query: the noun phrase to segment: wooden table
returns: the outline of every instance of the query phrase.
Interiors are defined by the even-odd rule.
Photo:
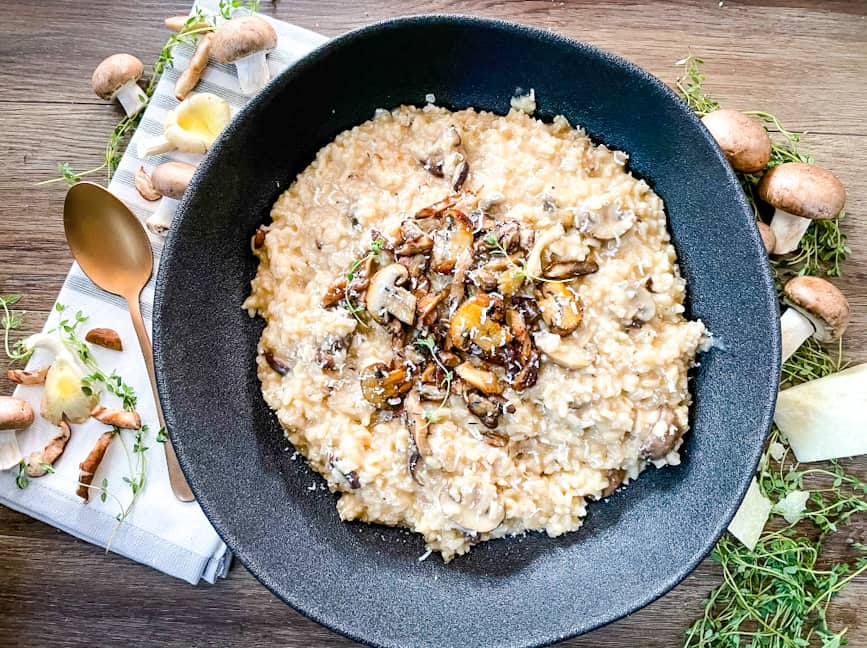
[[[707,59],[708,89],[728,107],[775,112],[789,128],[810,131],[803,145],[840,177],[849,191],[847,229],[854,253],[839,284],[849,297],[854,311],[846,343],[850,360],[867,361],[867,39],[867,4],[860,0],[768,0],[752,3],[706,0],[633,3],[622,0],[608,3],[537,0],[523,2],[447,1],[306,0],[261,4],[263,12],[330,36],[366,23],[402,14],[429,12],[460,12],[515,20],[588,41],[629,58],[669,83],[679,72],[673,63],[691,50]],[[54,176],[58,162],[69,161],[78,171],[100,165],[105,140],[121,113],[92,95],[89,80],[94,64],[109,54],[126,50],[153,62],[166,37],[161,19],[188,10],[185,1],[92,0],[86,3],[42,0],[5,5],[0,27],[0,293],[23,293],[29,333],[40,328],[71,261],[63,239],[61,216],[65,185],[33,186],[36,182]],[[90,545],[22,515],[0,508],[0,645],[85,645],[257,646],[269,643],[292,646],[347,646],[353,643],[311,622],[278,601],[240,565],[235,565],[227,581],[195,588]],[[707,560],[671,594],[628,618],[564,645],[579,647],[666,648],[679,645],[683,631],[701,611],[703,599],[720,580],[714,564]],[[850,626],[850,646],[867,646],[867,617],[861,614],[867,579],[851,584],[833,605],[833,622]],[[849,537],[865,541],[863,519],[838,535],[828,551],[839,552]],[[867,458],[851,464],[862,479],[867,471]],[[0,377],[0,393],[9,393],[12,386]]]

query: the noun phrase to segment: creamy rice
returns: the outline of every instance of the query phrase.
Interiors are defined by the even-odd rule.
[[[684,286],[668,236],[663,202],[648,186],[625,170],[626,155],[598,146],[561,116],[548,125],[514,109],[506,117],[472,110],[453,112],[432,105],[383,111],[327,144],[272,208],[273,223],[259,231],[253,249],[261,262],[245,307],[268,322],[259,344],[258,369],[266,402],[275,410],[289,440],[340,496],[336,506],[342,519],[408,527],[424,536],[428,548],[451,560],[479,541],[540,529],[553,537],[579,528],[589,500],[603,498],[651,465],[677,464],[690,401],[687,372],[708,340],[703,323],[684,319]],[[385,324],[373,321],[364,282],[374,273],[399,261],[393,250],[406,242],[407,220],[441,243],[451,213],[438,208],[417,212],[448,197],[473,226],[473,257],[464,288],[452,290],[460,265],[405,280],[402,291],[414,291],[417,311],[426,292],[447,294],[432,314],[403,325],[388,310],[375,313]],[[483,357],[476,346],[448,349],[456,310],[483,291],[480,266],[491,262],[511,273],[513,296],[501,296],[500,283],[486,297],[513,309],[523,295],[527,304],[568,307],[551,315],[550,307],[523,337],[523,362],[536,357],[538,377],[521,384],[503,363]],[[362,377],[376,381],[387,371],[400,372],[413,387],[377,405],[362,387]],[[521,318],[503,320],[500,312],[492,326],[516,348]],[[488,394],[464,379],[466,368],[481,370],[496,383]],[[504,249],[496,236],[514,221],[521,236]],[[467,407],[473,405],[494,410],[486,423]],[[567,279],[544,279],[565,267]],[[387,367],[371,378],[370,367],[378,362]]]

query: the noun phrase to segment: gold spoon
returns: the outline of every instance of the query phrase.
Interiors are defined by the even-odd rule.
[[[156,385],[152,348],[140,309],[140,294],[150,278],[153,270],[153,259],[151,245],[143,226],[127,206],[102,186],[89,182],[80,182],[68,190],[64,206],[64,226],[67,241],[73,256],[87,276],[99,287],[126,300],[148,373],[154,397],[159,424],[162,428],[166,427]],[[173,492],[180,501],[189,502],[195,499],[184,477],[171,442],[164,443],[170,481]]]

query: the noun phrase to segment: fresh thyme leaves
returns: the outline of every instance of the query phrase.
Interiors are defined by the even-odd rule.
[[[20,490],[24,490],[29,484],[29,478],[26,473],[26,462],[22,459],[18,465],[18,472],[15,481],[16,485]]]
[[[254,0],[245,2],[242,0],[220,0],[218,7],[218,11],[221,17],[228,20],[233,17],[234,14],[237,10],[242,9],[255,14],[259,8],[259,0]]]
[[[385,241],[381,238],[376,238],[371,241],[369,251],[362,257],[354,261],[345,275],[346,281],[342,303],[343,308],[353,315],[353,316],[361,326],[368,326],[362,319],[360,315],[366,311],[366,308],[354,302],[350,293],[350,284],[354,279],[360,267],[365,263],[372,260],[378,263],[381,259],[381,254]]]
[[[720,540],[711,556],[722,566],[724,581],[708,597],[703,616],[686,631],[684,648],[738,648],[745,640],[751,648],[793,648],[819,644],[825,648],[837,648],[845,643],[846,629],[834,633],[827,625],[826,614],[831,599],[844,585],[867,570],[867,556],[862,555],[853,565],[837,561],[822,569],[818,564],[826,538],[857,513],[867,511],[867,485],[834,462],[802,470],[782,441],[781,432],[774,426],[757,477],[761,491],[776,505],[794,493],[807,499],[795,522],[775,530],[776,520],[765,530],[752,551],[728,534]],[[841,263],[850,252],[840,227],[843,211],[837,219],[813,222],[794,254],[772,261],[778,288],[792,275],[841,275]],[[824,377],[843,369],[842,346],[833,354],[812,337],[783,365],[781,383],[783,388]],[[703,91],[702,60],[691,56],[679,62],[686,69],[676,85],[689,107],[701,116],[721,106]],[[813,158],[799,150],[801,134],[786,130],[775,115],[756,111],[748,113],[760,119],[769,130],[777,131],[782,141],[773,142],[769,168],[788,162],[813,163]],[[738,174],[739,178],[757,219],[767,215],[756,191],[762,174]],[[866,547],[855,546],[863,555]]]
[[[690,109],[698,115],[702,116],[719,108],[720,104],[710,97],[704,90],[703,85],[706,79],[700,68],[704,61],[700,58],[690,55],[675,64],[684,67],[683,75],[677,79],[676,84],[678,90]]]
[[[0,308],[2,308],[2,318],[4,350],[8,358],[13,361],[26,361],[32,353],[23,348],[20,340],[11,344],[10,336],[11,332],[19,328],[22,324],[25,311],[19,311],[9,308],[20,301],[21,296],[13,293],[12,295],[0,296]]]

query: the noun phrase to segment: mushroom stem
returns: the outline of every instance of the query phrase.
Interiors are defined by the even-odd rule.
[[[781,336],[782,361],[784,362],[795,353],[800,346],[816,331],[815,327],[811,321],[794,308],[788,308],[780,318]]]
[[[267,64],[266,55],[265,51],[260,51],[235,61],[239,83],[242,94],[249,96],[254,94],[268,83],[270,79],[270,71]]]
[[[143,140],[138,143],[137,152],[139,158],[144,158],[172,151],[177,147],[165,137],[162,136],[158,138],[147,140]]]
[[[160,235],[166,235],[171,226],[179,201],[168,197],[163,197],[154,213],[146,219],[146,227],[155,234]]]
[[[123,85],[117,92],[116,98],[119,100],[127,115],[133,115],[143,108],[147,102],[148,98],[144,91],[138,85],[134,80],[130,80]]]
[[[786,254],[796,250],[801,239],[811,223],[811,219],[801,217],[794,215],[779,208],[777,208],[771,221],[770,226],[775,236],[775,245],[773,249],[773,254],[778,255]]]

